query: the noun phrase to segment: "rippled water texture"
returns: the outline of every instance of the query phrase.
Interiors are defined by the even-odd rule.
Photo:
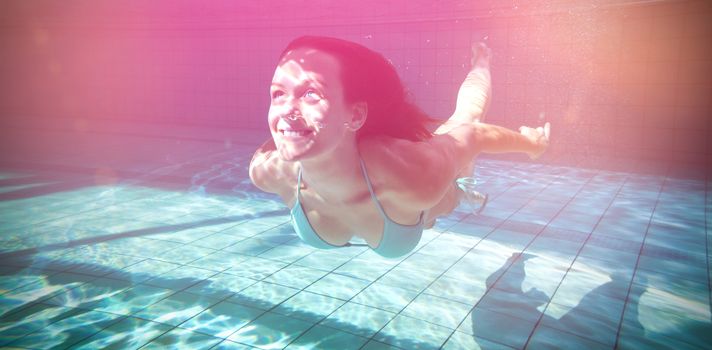
[[[0,173],[0,346],[24,348],[127,348],[253,349],[309,348],[328,349],[480,349],[565,348],[598,349],[622,348],[693,349],[711,345],[708,236],[709,186],[704,180],[482,160],[475,171],[476,190],[489,194],[489,203],[481,215],[474,215],[466,204],[425,232],[418,248],[406,258],[386,261],[364,247],[319,252],[301,243],[288,223],[290,214],[277,198],[254,189],[246,176],[250,148],[163,166],[107,183],[57,171],[7,171]]]

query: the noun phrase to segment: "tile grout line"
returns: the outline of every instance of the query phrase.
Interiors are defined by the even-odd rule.
[[[396,313],[394,317],[384,324],[381,328],[368,338],[366,342],[359,348],[362,349],[371,341],[381,342],[372,338],[379,333],[399,315],[400,315],[402,311],[416,299],[427,287],[423,291],[419,292],[413,299]],[[358,293],[353,296],[343,304],[350,302],[358,295],[363,291],[368,288],[374,284],[384,276],[393,270],[407,259],[407,257],[397,263],[393,265],[390,269],[382,274],[366,286]],[[355,258],[367,252],[365,251],[356,255],[349,260],[340,265],[327,274],[323,276],[319,279],[308,286],[303,288],[301,291],[303,291],[310,286],[315,283],[332,273],[336,273],[336,269],[346,264]],[[324,317],[314,324],[308,329],[303,332],[290,343],[290,344],[297,340],[300,337],[305,334],[311,329],[338,310],[338,308],[328,315]],[[445,232],[439,232],[441,233],[430,241],[431,242],[441,236]],[[462,257],[454,262],[451,266],[455,264],[462,259]],[[388,312],[392,312],[387,310],[374,307],[377,309]],[[416,252],[413,252],[408,255],[408,257],[412,256]],[[392,344],[387,344],[394,347],[401,348]],[[458,223],[462,221],[467,215],[458,221]],[[434,279],[428,286],[432,285],[435,281]],[[510,188],[517,184],[516,183],[508,187]],[[468,250],[468,252],[472,250],[474,246]],[[468,253],[466,251],[463,255],[463,257]],[[441,273],[438,277],[445,273],[447,270],[445,272]],[[282,302],[284,302],[292,298],[290,298]],[[364,304],[357,303],[356,304],[362,305]],[[364,306],[370,307],[372,306],[365,305]],[[422,321],[430,323],[430,322],[422,320]],[[450,338],[448,337],[445,342]],[[291,262],[290,264],[287,266],[291,266]],[[346,333],[353,334],[348,332]]]
[[[520,206],[519,208],[496,226],[475,245],[468,252],[475,248],[479,243],[491,234],[495,232],[510,218],[516,214],[520,210],[533,201],[535,197],[545,191],[547,187],[551,186],[552,182],[562,177],[562,175],[556,175],[556,177],[550,181],[547,185],[541,188],[536,194],[532,195],[528,201]],[[498,282],[514,264],[517,259],[514,259],[502,272],[495,280],[490,288],[485,290],[485,292],[480,298],[470,309],[468,315],[472,313],[482,300],[494,287]],[[526,245],[522,249],[523,252],[535,240],[547,226],[546,225],[542,225],[541,229],[535,234],[533,239]],[[445,341],[439,348],[441,349],[457,331],[466,318],[461,321],[452,333],[448,337]],[[500,342],[484,338],[487,340],[494,343],[500,344]],[[507,189],[510,189],[520,182],[516,182]],[[574,196],[569,201],[573,200]]]
[[[620,346],[620,337],[624,322],[625,322],[625,315],[629,304],[631,291],[635,282],[635,278],[637,274],[641,256],[643,255],[643,251],[645,247],[645,242],[648,236],[655,212],[656,212],[662,194],[668,181],[669,177],[667,176],[661,185],[652,211],[639,250],[633,270],[630,283],[629,283],[624,305],[622,310],[618,327],[616,334],[614,349],[618,349]]]
[[[705,186],[705,222],[706,230],[705,235],[706,247],[707,267],[708,287],[709,301],[708,305],[710,313],[712,314],[712,273],[710,269],[710,243],[711,245],[710,236],[710,217],[712,213],[710,213],[710,206],[708,202],[710,201],[709,192],[711,190],[709,185],[711,180],[709,173],[706,177]]]
[[[626,176],[626,180],[619,188],[613,200],[608,205],[608,206],[584,240],[571,261],[567,270],[562,277],[557,286],[552,293],[549,300],[546,304],[530,333],[523,347],[525,350],[531,341],[534,334],[538,328],[551,302],[551,298],[553,298],[565,279],[579,255],[592,235],[596,228],[612,205],[625,184],[628,180],[628,176]],[[571,201],[576,198],[585,186],[585,185],[574,195],[554,218],[556,218]],[[588,179],[586,183],[590,183],[595,175]],[[596,341],[592,339],[588,339],[594,342]],[[566,333],[572,334],[572,333],[564,331]],[[596,174],[600,174],[599,170]]]

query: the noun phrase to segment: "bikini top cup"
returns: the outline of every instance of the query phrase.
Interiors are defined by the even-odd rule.
[[[363,160],[360,160],[362,172],[365,179],[372,199],[376,205],[384,221],[383,236],[378,246],[373,249],[377,254],[387,258],[396,258],[401,257],[411,252],[417,245],[421,238],[423,230],[423,223],[424,213],[421,213],[418,224],[412,225],[403,225],[395,222],[388,217],[376,197],[364,165]],[[364,244],[355,244],[349,243],[339,246],[331,244],[322,239],[314,230],[310,224],[301,204],[299,198],[301,183],[302,172],[300,168],[298,178],[297,194],[295,204],[291,210],[292,222],[294,228],[300,239],[309,245],[321,249],[329,249],[352,246],[368,246]]]

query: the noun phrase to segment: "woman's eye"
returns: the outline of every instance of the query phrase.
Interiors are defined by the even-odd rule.
[[[284,92],[280,91],[275,91],[270,95],[272,95],[272,99],[276,99],[280,97],[284,96]]]
[[[317,101],[321,99],[321,97],[316,91],[312,90],[309,90],[305,92],[304,97],[309,100],[313,101]]]

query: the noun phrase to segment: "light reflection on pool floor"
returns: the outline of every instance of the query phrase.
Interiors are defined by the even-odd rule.
[[[629,349],[645,348],[696,349],[712,343],[710,311],[709,229],[706,222],[712,198],[706,181],[488,160],[480,160],[476,175],[491,201],[481,216],[470,215],[464,206],[425,232],[417,250],[403,260],[385,260],[363,247],[320,252],[302,244],[288,224],[289,213],[277,198],[254,190],[246,177],[247,147],[244,154],[230,158],[223,154],[146,171],[113,185],[97,184],[78,175],[63,188],[55,186],[67,176],[58,172],[55,183],[46,170],[34,183],[32,171],[0,171],[0,294],[0,347],[33,348],[98,348],[283,349],[503,349],[544,348]]]

